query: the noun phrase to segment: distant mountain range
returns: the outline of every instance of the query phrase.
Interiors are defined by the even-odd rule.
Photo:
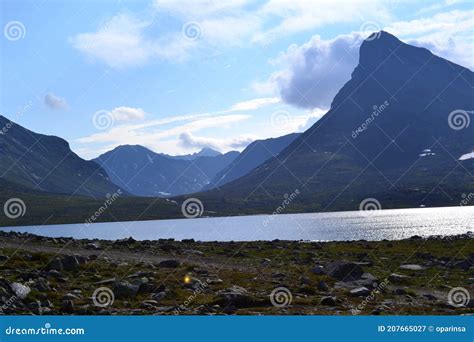
[[[374,198],[382,208],[459,205],[474,189],[474,124],[470,123],[474,116],[474,73],[468,69],[434,55],[429,50],[405,44],[389,33],[380,31],[364,41],[360,47],[359,62],[350,79],[336,95],[327,114],[302,134],[292,134],[277,138],[255,141],[241,153],[235,151],[222,154],[209,148],[190,155],[172,156],[156,153],[142,146],[121,145],[91,161],[83,160],[71,151],[67,142],[60,138],[34,133],[0,116],[0,173],[0,200],[8,199],[17,193],[37,206],[28,208],[30,216],[14,223],[58,222],[82,221],[97,205],[89,197],[102,197],[121,188],[125,195],[114,207],[112,219],[129,220],[180,217],[180,203],[188,197],[198,197],[204,204],[206,215],[228,215],[256,213],[270,213],[291,197],[291,203],[285,206],[285,212],[303,212],[345,210],[357,210],[366,198]],[[132,196],[174,197],[154,200]],[[57,194],[81,196],[70,201]]]
[[[106,170],[112,181],[132,194],[139,196],[156,196],[160,197],[178,195],[200,191],[214,178],[216,174],[228,165],[238,156],[239,152],[233,151],[223,154],[211,149],[204,149],[192,155],[174,157],[156,153],[140,145],[123,145],[103,154],[94,160]]]
[[[244,149],[241,154],[226,167],[215,176],[214,180],[205,188],[210,189],[221,186],[245,175],[272,157],[277,157],[279,153],[298,137],[301,133],[293,133],[281,137],[262,140],[257,140],[253,142]]]
[[[173,156],[166,154],[160,154],[162,155],[170,158],[177,159],[190,160],[194,160],[200,157],[216,157],[222,155],[220,152],[208,147],[206,147],[195,153],[185,155],[181,155]]]
[[[254,208],[259,205],[266,207],[271,203],[281,202],[283,194],[299,190],[300,194],[289,210],[308,211],[357,210],[363,198],[376,197],[383,207],[404,207],[424,205],[459,205],[463,194],[474,192],[474,159],[459,160],[463,156],[474,151],[474,125],[469,123],[469,116],[474,108],[474,77],[472,71],[434,55],[427,49],[411,46],[402,42],[392,35],[382,31],[373,35],[361,44],[359,64],[352,73],[352,77],[336,95],[327,114],[303,134],[297,138],[276,157],[267,161],[246,175],[213,191],[202,194],[202,198],[216,205],[209,210],[219,211],[220,204],[225,200],[228,207],[234,202]]]

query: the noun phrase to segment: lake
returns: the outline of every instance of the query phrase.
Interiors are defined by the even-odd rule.
[[[6,231],[26,232],[51,237],[65,237],[113,240],[131,236],[137,240],[151,240],[171,238],[179,240],[192,238],[199,241],[230,241],[275,240],[273,239],[288,240],[333,241],[348,240],[380,240],[384,239],[393,240],[408,238],[414,235],[424,236],[437,235],[453,235],[474,231],[474,207],[447,207],[439,208],[395,209],[366,212],[353,211],[349,212],[316,213],[268,215],[259,215],[232,217],[163,220],[149,221],[98,223],[88,225],[76,224],[1,228]]]

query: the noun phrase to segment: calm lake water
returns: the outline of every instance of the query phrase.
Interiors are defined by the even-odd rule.
[[[387,239],[391,240],[407,238],[416,235],[422,236],[439,235],[454,235],[474,231],[474,207],[450,207],[444,208],[395,209],[364,213],[356,211],[348,212],[292,214],[282,214],[274,216],[263,215],[232,217],[185,219],[129,222],[99,223],[88,225],[78,224],[1,228],[7,231],[27,232],[50,237],[65,237],[114,240],[131,236],[137,240],[154,240],[162,238],[173,238],[177,240],[192,238],[201,241],[228,241],[275,240],[311,240],[315,241],[326,240],[378,240]]]

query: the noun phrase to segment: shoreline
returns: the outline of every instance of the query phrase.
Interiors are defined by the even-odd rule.
[[[413,237],[404,240],[311,242],[307,241],[198,242],[191,239],[180,241],[169,239],[139,241],[129,238],[114,241],[64,238],[50,238],[24,233],[8,233],[0,231],[0,280],[1,306],[3,314],[58,314],[89,315],[122,314],[126,315],[177,314],[219,315],[226,314],[305,315],[321,314],[334,315],[397,315],[408,314],[453,315],[474,313],[474,303],[472,299],[459,307],[450,301],[449,294],[453,289],[464,288],[472,297],[474,293],[474,249],[472,233],[453,236]],[[103,307],[98,298],[113,299]],[[26,296],[14,291],[27,288]]]

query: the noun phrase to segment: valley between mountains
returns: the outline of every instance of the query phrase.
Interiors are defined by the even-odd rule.
[[[64,139],[33,132],[0,115],[0,202],[5,202],[12,198],[21,198],[27,209],[24,215],[13,220],[1,215],[0,226],[86,222],[114,193],[114,202],[96,221],[117,221],[146,220],[183,217],[181,205],[187,198],[196,198],[204,204],[200,216],[216,216],[273,213],[292,193],[291,205],[285,206],[285,212],[304,212],[358,210],[363,199],[374,198],[385,208],[457,206],[474,190],[474,125],[470,123],[474,106],[474,75],[472,71],[435,55],[426,49],[408,45],[389,33],[383,31],[376,33],[378,39],[367,39],[360,45],[359,62],[350,79],[335,96],[327,113],[308,130],[270,139],[254,141],[241,152],[231,151],[223,154],[208,147],[192,155],[174,156],[166,155],[139,145],[122,145],[88,162],[75,154]]]

